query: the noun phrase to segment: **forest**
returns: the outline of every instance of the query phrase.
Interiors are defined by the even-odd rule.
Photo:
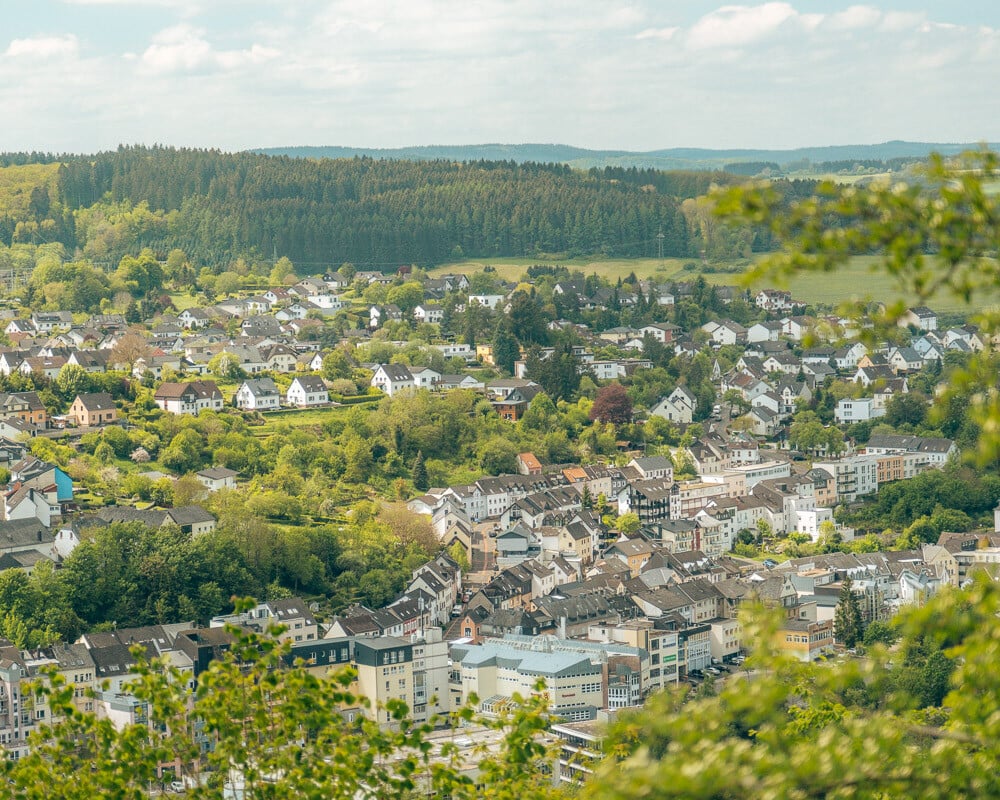
[[[766,229],[716,244],[706,241],[704,213],[693,202],[715,186],[732,184],[737,177],[717,172],[665,172],[651,169],[608,167],[579,171],[564,165],[502,161],[396,161],[367,158],[316,160],[203,150],[125,146],[92,156],[69,156],[47,168],[47,183],[34,187],[28,207],[0,209],[0,244],[59,244],[100,264],[114,265],[124,256],[150,247],[162,260],[173,249],[182,249],[199,268],[244,258],[276,260],[283,255],[307,272],[347,262],[388,271],[404,264],[428,266],[471,257],[531,257],[549,254],[655,258],[687,256],[734,257],[775,246]],[[780,189],[791,197],[807,197],[815,187],[812,181],[783,181]],[[10,171],[35,164],[31,156],[5,157]]]

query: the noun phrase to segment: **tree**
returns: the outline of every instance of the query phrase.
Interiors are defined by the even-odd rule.
[[[463,773],[458,751],[452,744],[440,760],[430,758],[432,724],[415,724],[404,701],[392,700],[377,708],[351,688],[354,676],[350,670],[331,670],[317,676],[274,637],[285,629],[277,625],[271,632],[257,633],[231,628],[226,631],[227,644],[199,676],[197,689],[163,658],[149,661],[142,647],[133,649],[135,679],[125,689],[147,716],[141,722],[121,724],[78,709],[75,686],[50,670],[41,672],[36,689],[21,702],[49,707],[48,717],[33,730],[31,753],[19,759],[5,760],[0,769],[10,796],[22,800],[56,797],[73,800],[98,797],[145,798],[160,794],[161,767],[169,761],[176,777],[197,784],[188,791],[201,798],[303,798],[404,800],[418,795],[470,800],[477,797],[550,799],[561,795],[551,780],[551,756],[541,738],[549,724],[546,693],[518,700],[500,722],[482,719],[468,706],[444,723],[484,725],[499,732],[497,747],[477,756],[476,780]],[[242,599],[235,610],[245,612],[255,604]],[[360,709],[359,716],[344,714],[344,708]]]
[[[322,374],[325,379],[332,381],[339,379],[348,379],[352,377],[353,373],[353,365],[345,352],[338,348],[333,350],[323,358],[322,365]]]
[[[618,517],[615,523],[615,528],[623,534],[627,536],[631,536],[638,532],[641,527],[641,521],[638,515],[633,512],[629,512]]]
[[[723,190],[714,197],[717,213],[734,224],[766,227],[782,244],[782,250],[758,263],[746,278],[748,284],[781,280],[801,270],[832,272],[854,255],[876,253],[875,269],[892,276],[895,296],[879,298],[878,310],[869,296],[842,305],[840,310],[858,317],[866,315],[873,324],[864,334],[871,341],[890,337],[910,306],[933,303],[936,297],[964,303],[972,321],[989,336],[1000,332],[1000,309],[980,300],[1000,282],[1000,264],[995,257],[998,247],[998,226],[993,223],[1000,215],[1000,199],[985,187],[1000,174],[1000,157],[985,149],[950,160],[934,154],[909,184],[895,177],[861,188],[823,182],[814,197],[794,201],[769,183]],[[968,416],[979,432],[973,446],[980,465],[1000,462],[1000,390],[994,380],[1000,366],[1000,354],[995,347],[971,355],[966,365],[956,370],[936,406],[947,407],[950,396],[968,397]]]
[[[429,478],[422,452],[418,451],[413,463],[411,470],[411,478],[415,488],[419,491],[426,491],[429,487]]]
[[[488,474],[497,475],[505,473],[516,473],[518,469],[517,455],[518,451],[517,447],[507,439],[499,436],[494,436],[483,442],[479,450],[479,462],[481,466]]]
[[[79,394],[84,393],[90,390],[90,376],[80,365],[66,363],[59,371],[56,381],[56,387],[65,401],[70,402]]]
[[[852,648],[861,640],[863,633],[863,622],[858,598],[852,590],[852,582],[849,577],[842,581],[842,586],[834,616],[834,629],[836,640],[848,648]]]
[[[510,318],[505,314],[500,317],[495,331],[492,343],[494,364],[508,374],[513,374],[515,363],[521,356],[520,347],[517,339],[513,332]]]
[[[410,319],[413,311],[424,299],[424,293],[422,285],[415,281],[408,281],[397,286],[393,286],[388,290],[386,298],[387,302],[398,306],[405,318]]]
[[[239,357],[234,354],[227,351],[221,351],[211,358],[208,363],[208,368],[218,379],[226,381],[231,381],[240,380],[247,376],[240,364]]]
[[[589,417],[591,421],[598,420],[603,423],[613,423],[619,425],[624,425],[630,423],[632,419],[632,403],[624,387],[617,381],[599,389],[590,411]]]
[[[119,338],[112,350],[112,363],[116,366],[122,366],[127,373],[131,373],[136,362],[140,359],[148,359],[151,350],[148,342],[139,330],[130,330]]]
[[[274,286],[281,286],[287,284],[289,277],[293,283],[296,279],[294,266],[291,260],[285,256],[276,261],[269,275],[269,283]]]
[[[928,405],[926,399],[921,395],[915,392],[903,394],[898,394],[891,398],[886,405],[885,422],[894,427],[905,425],[915,428],[923,424],[927,413]]]

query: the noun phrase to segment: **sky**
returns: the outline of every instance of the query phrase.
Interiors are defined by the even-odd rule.
[[[336,145],[367,147],[491,143],[561,143],[596,149],[651,150],[676,147],[789,149],[804,146],[877,143],[894,139],[936,142],[1000,141],[1000,3],[995,0],[892,0],[866,5],[826,0],[795,0],[738,5],[696,0],[144,0],[0,0],[0,151],[97,152],[123,143],[207,147],[230,151],[269,146]]]

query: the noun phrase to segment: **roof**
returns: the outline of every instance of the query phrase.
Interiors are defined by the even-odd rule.
[[[293,384],[298,383],[301,388],[307,392],[323,392],[327,390],[326,384],[320,376],[297,376],[292,382]]]
[[[254,397],[277,395],[278,391],[277,387],[272,378],[265,377],[263,378],[250,378],[245,380],[240,389],[246,388]]]
[[[237,476],[239,472],[223,467],[213,467],[198,471],[195,475],[213,480],[218,480]]]
[[[91,393],[78,395],[74,403],[78,401],[87,411],[93,411],[112,410],[116,409],[115,402],[109,393],[102,392],[100,393]]]
[[[388,379],[393,382],[406,381],[412,381],[413,377],[411,372],[405,364],[382,364],[379,368]]]

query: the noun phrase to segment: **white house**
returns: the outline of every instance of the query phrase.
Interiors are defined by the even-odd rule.
[[[483,295],[469,295],[468,300],[469,304],[477,304],[493,310],[503,301],[505,295],[489,294]]]
[[[292,382],[286,394],[286,403],[291,406],[304,407],[320,405],[329,403],[329,393],[323,380],[318,376],[298,376]]]
[[[372,386],[391,396],[405,389],[413,388],[415,384],[413,376],[408,367],[402,364],[382,364],[376,369],[371,381]]]
[[[859,398],[855,399],[841,399],[835,407],[834,416],[836,424],[852,424],[858,422],[867,421],[886,415],[884,406],[879,409],[874,398]]]
[[[280,394],[273,380],[266,378],[254,378],[245,380],[237,391],[234,397],[234,405],[243,410],[258,410],[262,411],[279,409],[280,405]]]
[[[214,467],[196,472],[196,477],[211,493],[220,489],[236,489],[236,482],[237,472],[224,467]]]
[[[693,414],[697,401],[685,387],[679,385],[670,395],[660,400],[650,411],[650,415],[659,416],[672,422],[689,423],[693,421]]]
[[[214,382],[209,380],[184,383],[176,383],[168,382],[161,384],[154,394],[154,400],[160,408],[171,413],[180,414],[196,415],[203,410],[221,410],[223,406],[223,396]]]

